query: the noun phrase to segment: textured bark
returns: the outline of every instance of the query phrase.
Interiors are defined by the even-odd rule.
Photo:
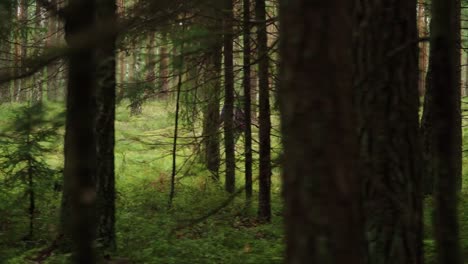
[[[352,47],[351,20],[353,3],[347,0],[310,1],[306,0],[282,0],[280,10],[282,30],[280,53],[282,58],[281,71],[280,99],[281,118],[284,152],[284,166],[283,177],[285,205],[286,239],[287,245],[285,263],[294,264],[317,263],[340,264],[363,264],[363,239],[359,204],[360,184],[356,166],[358,149],[357,144],[355,116],[352,103],[353,93],[352,78],[353,64],[351,51]]]
[[[428,56],[428,45],[427,41],[419,42],[419,77],[420,75],[419,82],[419,95],[422,96],[424,95],[426,85],[425,82],[426,78],[425,77],[427,72]],[[426,13],[426,9],[424,0],[419,0],[418,5],[418,33],[420,38],[428,37],[428,33],[426,19],[427,18]]]
[[[99,244],[104,248],[113,250],[116,249],[115,232],[115,175],[114,160],[115,130],[114,126],[115,118],[116,84],[116,36],[109,36],[109,38],[102,40],[96,50],[97,78],[97,120],[96,125],[97,147],[97,175],[96,179],[97,197],[97,236]],[[115,0],[97,0],[97,7],[96,12],[97,22],[102,21],[116,20],[116,5]]]
[[[463,263],[459,238],[458,215],[458,195],[461,184],[461,164],[462,158],[461,145],[462,141],[461,126],[460,91],[460,45],[459,30],[446,30],[449,28],[456,29],[460,28],[460,1],[452,1],[432,0],[431,46],[432,68],[430,81],[433,91],[432,134],[433,157],[431,161],[433,165],[435,211],[434,212],[434,221],[437,255],[438,263],[445,264],[459,264]]]
[[[267,42],[266,9],[265,4],[265,0],[255,0],[255,11],[257,23],[258,60],[259,80],[259,202],[258,217],[262,220],[269,222],[271,218],[271,165],[270,130],[271,132],[269,85],[269,62]]]
[[[65,26],[66,40],[69,46],[77,51],[68,56],[68,76],[65,144],[64,191],[62,199],[62,230],[67,238],[71,236],[74,248],[74,263],[95,263],[92,244],[95,232],[95,214],[96,192],[95,188],[96,166],[96,150],[95,127],[96,116],[95,101],[95,75],[96,69],[94,59],[94,50],[90,48],[75,49],[76,35],[94,24],[94,0],[70,0],[69,4],[72,8],[66,19]]]
[[[234,89],[233,54],[233,0],[224,0],[224,33],[224,89],[225,93],[224,104],[224,139],[226,163],[225,188],[227,192],[232,193],[235,191],[235,150],[233,114],[234,106]]]
[[[422,207],[420,145],[418,141],[418,115],[419,107],[418,84],[418,41],[415,0],[358,0],[356,14],[356,23],[355,64],[357,68],[356,80],[359,133],[363,178],[363,192],[365,219],[365,231],[367,239],[368,262],[374,264],[401,263],[422,264]]]
[[[251,201],[253,191],[252,176],[252,164],[253,160],[252,153],[252,146],[251,105],[251,41],[251,22],[250,24],[251,14],[250,7],[251,5],[250,0],[243,0],[243,79],[244,101],[244,122],[245,160],[245,186],[246,200]]]

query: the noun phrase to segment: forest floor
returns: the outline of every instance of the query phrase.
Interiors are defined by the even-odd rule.
[[[243,191],[233,197],[225,194],[222,184],[215,184],[201,162],[200,155],[199,121],[193,120],[191,113],[182,113],[182,124],[177,155],[177,177],[172,208],[168,208],[172,162],[172,142],[174,123],[173,105],[162,102],[145,103],[141,116],[130,116],[125,101],[117,110],[115,151],[117,196],[116,229],[118,248],[112,257],[130,260],[129,263],[194,264],[200,263],[251,264],[282,263],[284,252],[280,174],[278,168],[273,169],[272,202],[273,215],[271,224],[263,224],[256,221],[256,191],[251,204],[246,203]],[[59,173],[47,181],[51,184],[40,185],[35,222],[34,239],[26,241],[22,239],[28,231],[27,199],[24,184],[19,184],[12,188],[0,187],[0,264],[17,264],[38,263],[29,260],[40,255],[40,251],[52,244],[57,235],[60,203],[60,192],[54,191],[54,183],[61,180]],[[461,196],[460,209],[461,236],[465,259],[468,259],[468,158],[464,157],[464,188]],[[426,197],[424,224],[425,231],[424,240],[426,263],[435,264],[434,245],[431,222],[432,200]],[[46,154],[45,159],[51,167],[59,169],[63,162],[63,145],[61,136],[54,146],[54,152]],[[0,133],[14,118],[18,105],[2,105],[0,109]],[[54,251],[42,263],[56,264],[66,263],[69,256]],[[55,120],[64,107],[58,104],[48,104],[47,119]],[[239,159],[237,173],[238,189],[243,187],[243,162]],[[237,157],[243,157],[242,136],[237,143]],[[279,148],[278,137],[272,136],[275,159]],[[272,134],[278,134],[276,121]],[[5,177],[0,171],[0,180]],[[468,144],[468,138],[464,137],[464,142]]]
[[[273,174],[272,199],[273,216],[271,224],[262,224],[256,221],[256,190],[251,204],[246,203],[243,191],[233,196],[226,195],[221,184],[214,183],[200,161],[199,126],[197,121],[190,120],[190,115],[182,113],[182,124],[177,155],[177,177],[172,208],[168,208],[172,162],[172,141],[174,129],[174,107],[164,102],[154,102],[143,105],[143,114],[131,117],[125,103],[118,107],[116,125],[116,148],[115,152],[117,196],[116,228],[118,248],[112,256],[116,258],[127,259],[132,263],[162,263],[166,264],[201,263],[235,263],[244,264],[281,263],[284,249],[279,178],[279,170],[275,168]],[[28,230],[28,200],[25,194],[25,186],[20,184],[15,188],[6,190],[0,185],[0,264],[6,263],[11,264],[37,263],[29,260],[41,255],[40,251],[52,244],[57,235],[60,203],[60,193],[53,190],[53,184],[61,179],[59,174],[39,190],[35,223],[34,238],[31,242],[22,240]],[[47,164],[59,170],[63,162],[63,144],[61,136],[55,146],[55,151],[46,155]],[[13,119],[18,105],[0,106],[0,132]],[[54,251],[43,263],[67,263],[68,255],[60,254]],[[63,107],[57,104],[48,104],[47,119],[56,119]],[[243,188],[243,161],[239,160],[237,174],[238,188]],[[242,158],[243,147],[242,136],[237,143],[236,153]]]

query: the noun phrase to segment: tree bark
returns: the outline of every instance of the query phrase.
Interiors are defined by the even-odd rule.
[[[433,166],[435,208],[434,213],[434,221],[437,255],[438,263],[447,263],[459,264],[463,263],[459,238],[458,213],[458,195],[461,184],[461,164],[462,158],[461,145],[462,141],[460,97],[460,42],[459,30],[446,30],[449,28],[460,29],[460,1],[450,1],[432,0],[431,44],[432,72],[430,81],[433,91],[432,133],[433,155],[431,162]]]
[[[59,77],[58,72],[58,61],[51,63],[47,66],[47,96],[48,100],[53,101],[58,100],[58,89],[59,91],[58,82]],[[58,40],[57,33],[58,30],[56,18],[54,15],[49,14],[48,23],[48,30],[47,34],[46,45],[50,47],[56,45]],[[56,0],[51,0],[51,5],[57,8],[57,4]]]
[[[427,69],[428,58],[427,49],[428,48],[427,41],[423,41],[419,43],[419,86],[418,84],[419,90],[419,96],[424,96],[426,84],[425,84]],[[426,5],[424,0],[419,0],[418,5],[418,28],[419,38],[423,38],[428,36],[428,33],[426,19],[426,9],[425,5]]]
[[[280,10],[282,30],[280,53],[282,60],[281,67],[280,104],[284,154],[283,187],[285,202],[286,242],[286,263],[295,264],[310,263],[347,264],[363,264],[363,240],[360,211],[360,184],[356,161],[358,151],[355,116],[353,104],[353,89],[352,32],[351,23],[353,6],[352,1],[344,0],[315,1],[301,0],[282,0]]]
[[[115,117],[116,87],[116,36],[112,35],[107,38],[102,40],[96,50],[97,80],[97,118],[96,127],[97,149],[97,175],[96,179],[97,197],[97,236],[99,243],[104,249],[116,250],[115,224],[115,196],[116,198],[115,185],[114,150],[115,144],[115,127],[114,129]],[[97,22],[102,21],[102,23],[116,20],[116,5],[115,0],[97,0],[96,16]]]
[[[378,264],[382,263],[422,263],[422,208],[420,147],[418,129],[419,96],[418,91],[418,40],[416,10],[416,0],[394,0],[390,1],[376,0],[368,1],[361,0],[357,1],[356,20],[355,64],[357,68],[356,88],[360,145],[361,169],[363,176],[363,192],[365,219],[365,232],[367,239],[368,263]]]
[[[219,13],[219,9],[223,4],[218,2],[207,14],[210,19],[206,21],[206,27],[212,34],[204,40],[203,45],[208,47],[207,54],[207,58],[206,69],[203,73],[204,82],[203,93],[203,97],[206,104],[204,109],[203,124],[204,156],[204,160],[208,169],[211,173],[214,180],[219,181],[220,155],[220,137],[219,128],[221,121],[220,116],[221,84],[222,56],[223,40],[220,33],[222,30],[222,17]]]
[[[250,0],[243,0],[243,79],[244,101],[244,119],[245,163],[245,192],[247,201],[251,200],[253,191],[252,176],[252,165],[253,161],[252,152],[252,141],[251,110],[252,112],[251,103],[251,39],[251,27],[250,18],[251,20],[250,9],[251,5]]]
[[[233,54],[233,0],[224,0],[225,5],[224,8],[224,54],[224,87],[225,91],[224,108],[224,138],[226,163],[225,190],[230,193],[234,193],[235,189],[235,152],[234,129],[233,117],[234,103],[234,89]]]
[[[95,263],[94,254],[92,244],[95,236],[96,194],[95,184],[96,170],[96,149],[95,126],[96,117],[95,96],[95,74],[96,70],[93,48],[76,48],[77,39],[76,35],[94,25],[94,0],[70,0],[69,5],[73,11],[68,14],[65,24],[65,34],[67,43],[71,48],[77,50],[68,56],[68,75],[66,121],[65,146],[64,189],[62,206],[62,230],[67,238],[71,236],[74,248],[74,263]]]
[[[271,190],[271,159],[270,136],[271,127],[270,112],[269,77],[269,62],[267,40],[266,11],[265,0],[256,0],[255,10],[257,23],[258,58],[259,82],[259,204],[258,215],[259,219],[268,222],[271,220]]]

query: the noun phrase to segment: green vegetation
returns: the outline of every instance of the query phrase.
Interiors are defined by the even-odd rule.
[[[187,144],[194,139],[188,137],[192,132],[186,131],[181,135],[182,141],[178,157],[179,171],[177,175],[175,200],[172,209],[167,210],[171,165],[171,140],[173,128],[173,113],[167,110],[174,108],[165,102],[153,102],[145,104],[142,115],[131,117],[125,102],[118,107],[116,126],[116,162],[117,202],[116,225],[118,245],[117,255],[137,263],[281,263],[283,258],[283,241],[279,175],[275,173],[273,177],[272,195],[273,220],[271,224],[259,224],[256,220],[256,201],[249,207],[246,207],[244,195],[241,191],[231,202],[221,184],[216,184],[210,179],[210,175],[192,154],[196,148],[191,144]],[[58,233],[57,219],[59,214],[61,194],[50,185],[41,186],[39,191],[47,197],[40,200],[37,209],[34,243],[20,239],[27,233],[28,224],[27,199],[14,200],[10,194],[14,189],[5,192],[5,174],[1,174],[0,211],[0,249],[1,263],[23,263],[27,260],[40,256],[43,249],[54,242]],[[47,164],[58,171],[62,165],[62,137],[58,137],[52,146],[55,150],[47,155]],[[16,111],[24,106],[13,104],[3,104],[0,109],[0,117],[2,130],[7,127],[5,120],[12,120]],[[60,104],[46,104],[49,110],[46,116],[49,121],[53,122],[63,109]],[[68,255],[62,255],[54,250],[44,263],[67,263]],[[238,171],[238,188],[242,188],[241,172]],[[240,139],[237,145],[241,149],[242,144]],[[240,160],[238,166],[242,169]],[[18,206],[12,207],[12,202]],[[63,135],[63,128],[59,130]]]

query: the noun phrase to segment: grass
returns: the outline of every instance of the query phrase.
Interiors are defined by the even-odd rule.
[[[141,116],[130,116],[125,104],[118,107],[116,125],[116,170],[117,202],[116,225],[118,248],[114,257],[127,259],[134,263],[266,263],[281,263],[283,256],[283,234],[281,214],[282,208],[279,191],[279,182],[277,173],[273,175],[273,219],[271,224],[260,224],[255,220],[256,210],[256,201],[247,207],[242,193],[215,214],[211,215],[213,209],[219,207],[229,198],[223,190],[223,185],[212,182],[209,174],[194,153],[198,148],[194,141],[192,131],[181,129],[177,162],[178,168],[175,198],[171,209],[167,209],[172,161],[171,153],[174,118],[173,105],[163,102],[152,102],[145,105]],[[28,258],[33,257],[56,237],[61,193],[43,189],[46,199],[38,202],[38,208],[35,241],[26,242],[21,240],[27,229],[27,199],[20,197],[13,191],[0,192],[0,263],[28,263]],[[59,142],[56,151],[46,157],[50,166],[61,167],[63,162],[63,145]],[[1,105],[0,110],[0,127],[4,127],[13,116],[13,110],[19,105]],[[43,263],[66,263],[69,256],[57,253],[52,255]],[[49,118],[53,118],[62,111],[63,107],[58,104],[50,104]],[[238,161],[238,188],[242,188],[242,162]],[[242,152],[242,140],[239,140],[236,151]],[[209,215],[203,222],[193,220]]]

